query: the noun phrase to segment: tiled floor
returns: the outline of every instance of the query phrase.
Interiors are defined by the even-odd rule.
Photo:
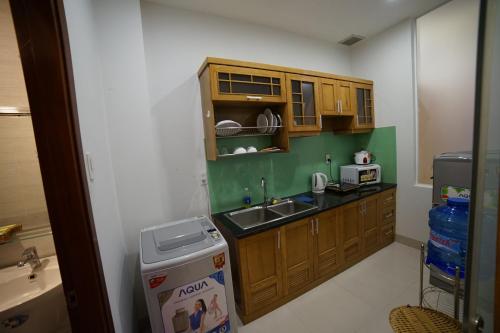
[[[377,333],[392,332],[388,319],[389,311],[397,306],[409,304],[418,305],[419,277],[419,250],[398,243],[394,243],[359,263],[312,290],[268,314],[244,326],[239,327],[239,333],[302,332],[332,332],[336,333],[349,332],[364,332]],[[452,309],[452,298],[447,295],[441,295],[438,305],[440,310],[449,313]],[[437,294],[431,294],[427,298],[431,304],[436,305]],[[429,274],[425,269],[424,286],[428,284]]]

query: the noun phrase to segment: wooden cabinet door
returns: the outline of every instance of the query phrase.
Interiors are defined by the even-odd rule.
[[[315,77],[286,73],[286,77],[288,101],[288,128],[289,132],[317,132],[321,131],[321,124],[319,88],[319,79]]]
[[[336,81],[332,79],[321,78],[320,81],[321,106],[321,115],[340,115],[340,110],[338,100],[335,93],[336,87]]]
[[[315,250],[315,254],[314,258],[315,262],[315,266],[316,278],[320,278],[331,275],[341,265],[340,244],[340,209],[335,209],[318,214],[315,218],[315,231],[316,235]]]
[[[339,114],[343,116],[350,116],[354,115],[354,111],[351,100],[352,96],[352,83],[347,81],[338,81],[337,79],[335,87],[335,94],[338,105],[339,110]]]
[[[282,295],[281,242],[281,234],[280,229],[273,229],[241,240],[240,251],[242,278],[242,283],[245,299],[245,312],[250,313],[266,306],[280,299]]]
[[[286,102],[285,85],[285,77],[284,73],[243,67],[220,65],[210,65],[211,75],[211,88],[213,101],[238,102],[271,103],[282,103]]]
[[[361,201],[360,204],[362,213],[363,235],[363,244],[365,252],[370,252],[374,250],[378,247],[379,243],[378,231],[379,223],[379,195],[373,195]]]
[[[374,128],[374,110],[373,89],[372,85],[356,83],[352,83],[352,87],[351,100],[354,102],[355,118],[353,122],[353,129],[369,129]]]
[[[356,202],[346,205],[342,207],[341,228],[341,234],[343,253],[343,259],[346,264],[356,261],[362,256],[362,241],[361,210],[360,212],[361,206]]]
[[[314,218],[306,218],[286,225],[281,228],[282,233],[281,237],[283,276],[284,294],[286,295],[307,285],[314,279],[313,241],[314,237]]]

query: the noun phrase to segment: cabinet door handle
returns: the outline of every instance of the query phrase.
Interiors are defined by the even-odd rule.
[[[391,235],[392,233],[392,229],[388,231],[384,234],[387,236]]]
[[[277,236],[277,248],[280,249],[281,245],[280,247],[281,237],[281,233],[279,230]]]
[[[340,113],[343,113],[343,109],[342,100],[339,100],[340,108]]]
[[[314,237],[314,220],[312,219],[310,220],[311,228],[311,233]]]
[[[319,232],[319,219],[317,218],[315,219],[316,225],[316,233],[318,236]]]
[[[262,100],[262,96],[252,96],[248,95],[250,96],[246,96],[247,100],[253,100],[258,101]]]
[[[340,113],[340,100],[337,100],[337,112]]]
[[[210,118],[211,111],[209,110],[207,110],[206,114],[206,118]]]
[[[392,217],[393,215],[393,214],[391,211],[389,214],[388,212],[385,216],[386,219]]]

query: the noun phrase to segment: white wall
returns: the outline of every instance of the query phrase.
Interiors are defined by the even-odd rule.
[[[416,145],[415,106],[413,59],[413,35],[414,27],[413,20],[407,20],[353,47],[351,55],[353,75],[367,77],[374,81],[374,92],[376,116],[376,127],[391,126],[396,126],[397,158],[397,181],[398,185],[396,234],[418,240],[425,241],[428,237],[427,212],[431,208],[432,192],[431,188],[416,185]]]
[[[418,144],[419,182],[431,184],[433,156],[445,152],[472,150],[472,148],[475,84],[479,1],[461,0],[453,0],[416,20],[416,46],[418,101]]]
[[[95,17],[96,11],[95,4],[90,0],[65,0],[65,7],[72,57],[78,112],[82,139],[83,151],[91,153],[95,173],[93,182],[89,181],[92,209],[109,300],[116,332],[132,332],[133,323],[132,306],[132,281],[126,260],[127,252],[118,203],[111,151],[109,143],[108,127],[109,119],[107,114],[102,76],[102,66],[100,56],[100,46],[98,42],[99,32],[96,25]]]
[[[273,29],[240,22],[220,17],[178,9],[155,3],[143,1],[141,4],[148,84],[151,103],[150,117],[155,126],[156,140],[160,145],[160,154],[166,180],[166,194],[163,198],[165,220],[172,220],[200,214],[206,214],[208,202],[205,188],[201,186],[201,178],[206,169],[201,111],[200,92],[197,72],[204,59],[209,56],[244,60],[332,72],[347,75],[351,73],[348,49]]]

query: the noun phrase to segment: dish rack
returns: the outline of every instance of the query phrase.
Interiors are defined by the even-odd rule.
[[[233,127],[215,128],[216,136],[221,138],[234,137],[257,136],[269,136],[277,134],[280,129],[285,126],[267,126],[263,127],[255,126],[244,126],[238,127]]]

